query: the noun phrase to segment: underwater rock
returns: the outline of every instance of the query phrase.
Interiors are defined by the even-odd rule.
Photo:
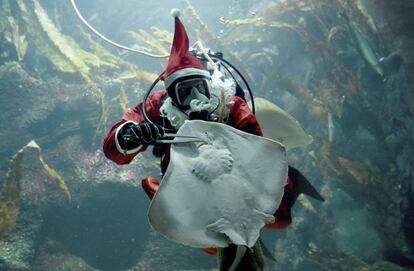
[[[41,217],[38,209],[25,206],[21,209],[17,223],[17,228],[9,238],[5,240],[0,240],[0,270],[11,271],[27,271],[32,270],[31,264],[35,256],[36,242],[36,237],[41,225]]]
[[[403,271],[408,269],[406,269],[398,266],[389,262],[381,261],[373,263],[367,262],[362,259],[358,257],[344,252],[339,250],[320,250],[316,249],[310,253],[308,260],[314,264],[313,268],[317,269],[321,268],[323,270],[331,270],[346,271],[350,270],[373,271]]]
[[[90,132],[94,133],[100,117],[100,109],[93,96],[84,90],[84,86],[66,84],[56,78],[44,81],[31,75],[17,62],[7,62],[0,66],[0,75],[2,79],[0,83],[0,107],[2,111],[0,118],[0,128],[2,132],[0,136],[0,160],[5,163],[10,155],[33,138],[43,147],[50,147],[66,137],[81,133],[85,145],[92,141],[93,136]],[[11,130],[10,123],[14,124]]]
[[[393,270],[404,270],[388,261],[368,262],[355,250],[351,255],[340,252],[320,253],[309,266],[314,268],[300,268],[307,257],[308,243],[314,242],[317,247],[337,248],[338,237],[334,235],[336,227],[354,228],[352,223],[332,226],[332,212],[342,213],[343,205],[332,207],[330,198],[338,196],[337,185],[356,201],[369,208],[369,221],[380,235],[381,241],[389,239],[403,252],[389,248],[384,251],[384,258],[400,263],[407,262],[413,251],[412,203],[404,205],[404,198],[413,196],[404,190],[412,184],[412,144],[414,104],[412,89],[414,77],[413,31],[408,31],[413,22],[413,1],[405,1],[365,0],[368,21],[365,26],[357,5],[359,1],[310,1],[297,0],[272,3],[255,2],[255,13],[269,21],[281,22],[301,28],[308,33],[325,33],[327,37],[316,36],[320,41],[309,39],[310,35],[270,26],[258,27],[252,24],[246,27],[219,25],[223,32],[218,39],[213,26],[203,23],[197,13],[198,6],[191,7],[187,1],[186,14],[197,38],[207,41],[207,46],[224,51],[237,68],[248,70],[254,78],[247,80],[258,85],[254,92],[277,103],[291,92],[296,102],[280,105],[292,112],[299,112],[298,119],[307,119],[303,124],[316,140],[305,153],[299,149],[290,153],[289,161],[309,173],[311,179],[323,184],[327,202],[322,207],[314,205],[318,217],[299,204],[294,205],[292,227],[287,231],[268,234],[272,236],[269,241],[279,263],[275,268],[286,270]],[[121,182],[129,189],[137,189],[142,173],[158,174],[158,164],[145,155],[139,158],[129,167],[120,168],[106,162],[101,152],[95,152],[90,143],[101,115],[97,101],[80,81],[79,74],[67,58],[72,47],[62,41],[62,29],[58,26],[53,29],[48,24],[52,21],[68,29],[74,24],[62,24],[74,15],[67,5],[53,4],[60,14],[38,9],[35,14],[31,8],[45,1],[2,1],[0,13],[1,53],[0,60],[23,60],[23,65],[16,62],[2,63],[0,70],[0,113],[0,161],[7,162],[15,151],[34,137],[45,150],[45,160],[50,161],[67,176],[75,201],[102,192],[103,183]],[[397,51],[402,56],[407,74],[398,72],[399,88],[389,87],[385,96],[369,77],[361,75],[358,52],[336,46],[342,32],[329,32],[329,27],[341,24],[336,15],[342,8],[349,12],[362,29],[377,29],[367,37],[378,53]],[[145,252],[132,270],[209,270],[216,266],[216,259],[200,251],[171,243],[152,232],[145,244]],[[154,73],[135,72],[133,67],[101,51],[98,42],[85,41],[89,49],[105,61],[98,67],[89,62],[98,59],[86,54],[85,65],[93,71],[88,77],[102,82],[106,80],[121,84],[131,98],[133,92],[140,95],[142,86],[153,80]],[[21,237],[21,228],[39,224],[36,219],[29,219],[30,223],[17,223],[16,237],[0,243],[0,270],[30,270],[29,264],[33,253],[33,235]],[[58,187],[51,189],[52,181],[42,183],[37,181],[47,178],[34,167],[22,177],[32,182],[22,192],[24,204],[38,202],[47,194],[46,205],[65,202]],[[55,246],[44,259],[59,270],[66,264],[79,262],[79,268],[89,268],[84,257],[80,259],[65,251],[65,247]],[[386,74],[397,72],[401,60],[398,55],[392,54],[380,63]],[[326,143],[326,108],[334,117],[335,131],[332,142]],[[346,110],[341,114],[341,104],[337,103],[344,94],[353,114]],[[293,60],[302,56],[312,60],[312,67]],[[117,118],[115,111],[108,109],[105,116],[110,122]],[[90,4],[96,15],[105,1]],[[106,82],[103,91],[107,100],[111,100],[111,91]],[[11,2],[17,15],[14,20],[8,18]],[[138,15],[147,20],[148,10],[134,10]],[[95,22],[111,24],[112,29],[116,27],[112,20],[99,19]],[[80,61],[82,57],[75,57],[78,69],[87,70]],[[66,214],[66,207],[53,209],[57,215]],[[107,199],[116,202],[125,194],[121,193]],[[309,28],[308,17],[312,18],[318,23]],[[369,181],[372,174],[382,177],[374,182]],[[102,219],[101,223],[106,227],[114,221]],[[124,96],[120,98],[124,111],[127,103]],[[19,219],[28,215],[23,207]],[[396,117],[402,125],[391,125]],[[360,82],[362,92],[354,91]],[[269,52],[268,48],[277,48],[277,53]],[[137,198],[145,197],[145,193],[138,193]],[[162,7],[153,14],[163,13]],[[24,13],[21,6],[29,7]],[[96,25],[102,30],[106,25]],[[147,226],[145,218],[140,223]],[[349,41],[341,43],[349,47]]]
[[[45,84],[41,81],[31,76],[23,69],[19,63],[15,62],[7,62],[0,66],[0,78],[2,78],[0,85],[0,106],[2,113],[0,116],[0,128],[2,132],[0,135],[0,140],[2,143],[0,146],[0,154],[10,150],[15,150],[26,143],[31,139],[29,134],[24,131],[29,125],[35,122],[46,118],[47,114],[51,112],[55,107],[55,103],[54,99],[50,99],[50,92],[45,89]],[[13,129],[10,129],[9,123],[15,123]]]
[[[62,253],[56,253],[54,254],[48,254],[40,256],[37,260],[34,266],[34,270],[51,271],[57,271],[55,270],[64,271],[99,271],[87,264],[83,259],[74,255]]]
[[[132,267],[137,263],[143,253],[148,234],[149,226],[147,222],[146,208],[148,201],[140,187],[125,184],[115,180],[100,183],[78,180],[72,182],[72,187],[76,192],[70,205],[63,202],[50,202],[42,208],[43,216],[42,228],[37,237],[38,251],[43,251],[43,257],[54,259],[54,255],[59,256],[58,254],[75,255],[88,265],[99,270],[108,271],[122,271]],[[69,264],[73,258],[69,257]]]

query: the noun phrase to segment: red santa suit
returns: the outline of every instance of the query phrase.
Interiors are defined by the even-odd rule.
[[[210,75],[204,68],[198,59],[189,52],[189,41],[184,27],[177,16],[175,18],[175,30],[174,37],[168,64],[166,69],[161,78],[164,82],[166,89],[170,92],[176,81],[189,76],[196,76],[209,77]],[[103,150],[107,158],[118,164],[128,164],[139,153],[145,151],[147,146],[142,145],[127,149],[121,144],[119,134],[124,125],[130,125],[130,123],[142,123],[146,121],[142,111],[142,102],[124,114],[122,118],[112,127],[104,139]],[[228,115],[226,124],[248,133],[260,136],[262,136],[262,131],[255,117],[250,110],[244,100],[238,97],[234,96],[227,105]],[[295,198],[290,192],[293,186],[294,180],[288,177],[284,192],[285,192],[279,207],[275,214],[276,218],[276,222],[265,226],[269,228],[283,228],[291,223],[290,210],[294,202]],[[168,120],[160,116],[160,109],[164,100],[168,96],[173,99],[173,94],[167,94],[167,90],[160,90],[150,95],[146,101],[145,107],[149,118],[155,123],[168,128],[172,128]],[[157,156],[162,156],[161,165],[161,172],[164,173],[168,165],[170,156],[170,144],[162,144],[153,148],[162,150],[157,152]],[[144,189],[151,199],[157,190],[160,182],[154,177],[148,177],[143,180],[142,183]],[[206,252],[214,253],[214,250]]]
[[[139,104],[125,113],[122,117],[109,131],[104,139],[103,150],[107,158],[118,164],[128,164],[138,154],[146,150],[146,146],[142,145],[133,150],[126,151],[122,149],[118,140],[118,133],[125,124],[130,122],[137,123],[141,123],[145,122],[144,116],[142,112],[142,101]],[[245,102],[240,97],[234,96],[228,106],[229,117],[227,124],[245,132],[260,136],[262,136],[262,131],[256,119]],[[289,196],[293,183],[293,179],[288,177],[284,195],[278,209],[275,214],[276,219],[275,223],[266,225],[267,228],[280,229],[288,226],[291,222],[290,210],[293,204]],[[160,90],[150,95],[147,100],[146,106],[148,117],[154,122],[160,125],[168,124],[168,121],[160,116],[160,108],[163,100],[167,95],[165,90]],[[153,197],[160,183],[154,177],[143,179],[142,186],[150,198]],[[170,148],[171,144],[164,144],[165,147],[161,163],[161,170],[162,174],[166,171],[169,161]]]

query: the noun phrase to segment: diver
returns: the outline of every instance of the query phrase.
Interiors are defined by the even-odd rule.
[[[226,78],[223,72],[200,61],[189,49],[189,42],[186,31],[177,14],[174,14],[175,20],[175,31],[170,55],[166,71],[159,77],[164,83],[165,89],[159,90],[150,94],[142,101],[123,115],[121,119],[111,128],[104,139],[103,148],[106,157],[118,164],[129,164],[136,155],[144,151],[151,145],[153,155],[161,159],[161,175],[165,174],[170,158],[170,149],[171,145],[166,138],[178,130],[184,121],[197,119],[201,120],[221,122],[251,134],[262,136],[262,131],[254,115],[241,95],[235,95],[237,87],[239,88],[232,78]],[[321,200],[322,198],[299,171],[289,166],[287,182],[284,188],[284,196],[275,214],[275,222],[266,226],[267,228],[282,229],[288,226],[291,222],[291,209],[300,193],[304,193]],[[150,198],[154,196],[160,184],[156,177],[148,177],[142,180],[142,187]],[[205,248],[206,252],[212,254],[217,253],[214,248]]]

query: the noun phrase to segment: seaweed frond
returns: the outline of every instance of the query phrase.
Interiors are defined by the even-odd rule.
[[[253,25],[259,27],[266,27],[283,29],[297,33],[305,44],[312,47],[317,51],[335,67],[344,77],[346,81],[339,89],[342,89],[346,91],[344,94],[356,95],[359,91],[359,86],[355,79],[353,75],[344,65],[337,62],[335,57],[330,49],[323,41],[311,34],[301,27],[296,25],[291,24],[278,21],[274,21],[268,20],[262,17],[253,17],[255,18],[239,19],[227,20],[222,18],[221,21],[223,24],[237,26],[249,25]],[[339,84],[339,80],[337,80],[336,84]]]
[[[162,30],[157,27],[153,26],[150,28],[153,32],[153,33],[161,43],[167,44],[170,48],[173,39],[173,35],[172,33],[165,30]]]
[[[123,112],[124,112],[124,113],[128,111],[129,105],[128,107],[129,101],[128,97],[124,89],[121,86],[119,97],[119,102]]]
[[[198,40],[202,40],[203,41],[207,44],[213,44],[217,43],[216,35],[209,29],[206,23],[204,23],[193,6],[191,5],[190,1],[186,0],[184,3],[185,7],[183,11],[186,15],[186,19],[192,27],[196,33],[197,37]]]
[[[159,41],[149,33],[142,29],[141,28],[138,32],[130,31],[128,32],[133,39],[139,43],[142,44],[149,46],[149,49],[146,50],[152,51],[155,53],[164,55],[168,55],[169,53]]]
[[[41,153],[41,149],[37,143],[33,140],[16,152],[16,154],[10,159],[10,166],[5,178],[5,184],[0,193],[0,239],[7,237],[10,232],[15,228],[17,218],[19,213],[20,205],[20,198],[22,174],[21,164],[23,155],[27,149],[34,149],[38,151],[39,160],[43,168],[48,175],[55,179],[59,186],[65,194],[68,201],[71,202],[71,194],[63,178],[43,160]]]
[[[7,18],[10,25],[10,30],[11,28],[10,35],[10,42],[13,43],[17,54],[18,60],[18,61],[22,61],[26,53],[28,46],[27,40],[26,39],[26,35],[21,33],[19,26],[15,19],[11,16],[8,16]]]

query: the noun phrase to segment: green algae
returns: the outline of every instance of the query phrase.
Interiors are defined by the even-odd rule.
[[[16,152],[16,154],[10,159],[10,166],[5,178],[5,184],[0,193],[0,239],[4,239],[13,231],[16,226],[16,222],[20,209],[20,194],[22,188],[21,184],[22,176],[22,170],[21,166],[24,153],[29,149],[35,149],[38,153],[38,158],[44,171],[55,180],[64,193],[69,203],[71,200],[71,193],[64,180],[57,172],[57,171],[50,167],[44,160],[41,153],[41,149],[37,143],[33,140]]]

